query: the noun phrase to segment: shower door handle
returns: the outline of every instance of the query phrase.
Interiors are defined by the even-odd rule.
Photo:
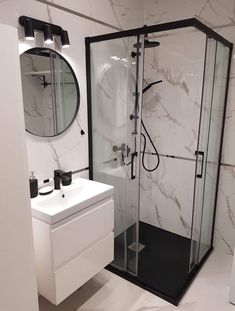
[[[195,155],[198,155],[198,158],[200,154],[201,158],[201,169],[200,174],[197,174],[197,178],[202,178],[203,174],[204,160],[204,152],[202,151],[195,151]]]
[[[132,154],[131,152],[131,178],[132,180],[135,179],[136,175],[135,177],[134,170],[134,162],[135,156],[136,158],[138,153],[137,152],[133,152]]]

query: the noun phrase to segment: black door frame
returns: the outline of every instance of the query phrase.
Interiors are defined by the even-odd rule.
[[[215,201],[213,219],[211,242],[211,246],[210,248],[201,261],[190,273],[190,280],[182,290],[177,299],[173,299],[163,293],[155,291],[155,290],[141,283],[132,277],[120,271],[115,271],[115,269],[109,266],[109,269],[143,288],[151,292],[176,305],[179,303],[186,291],[201,268],[213,249],[213,243],[215,222],[217,201],[219,181],[221,161],[223,141],[224,136],[225,118],[228,97],[229,81],[231,62],[232,58],[233,44],[204,24],[195,18],[191,18],[189,19],[181,20],[150,26],[146,26],[138,28],[117,32],[85,38],[86,58],[86,68],[87,90],[87,99],[88,121],[88,130],[89,174],[89,178],[93,180],[93,154],[92,131],[92,108],[91,85],[91,69],[90,48],[92,43],[116,39],[144,34],[153,33],[192,27],[200,31],[210,38],[212,38],[229,48],[229,55],[225,96],[224,105],[222,128],[220,145],[218,170],[217,174],[216,189]]]

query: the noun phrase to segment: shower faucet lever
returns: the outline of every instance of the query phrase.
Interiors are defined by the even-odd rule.
[[[117,145],[114,145],[112,149],[113,149],[113,152],[121,151],[124,152],[126,147],[125,143],[124,143],[118,147]]]
[[[132,149],[128,146],[130,145],[127,145],[124,143],[119,147],[116,145],[113,146],[113,152],[121,151],[123,154],[126,150],[126,156],[128,157],[131,150]]]
[[[139,117],[140,116],[136,115],[131,114],[130,116],[130,120],[136,119],[135,120],[139,119]]]

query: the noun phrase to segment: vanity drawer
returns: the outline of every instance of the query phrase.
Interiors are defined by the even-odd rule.
[[[100,271],[108,264],[113,261],[114,251],[114,236],[112,232],[88,249],[65,265],[60,269],[54,273],[55,278],[56,298],[56,304],[58,304],[62,301],[81,286],[96,274]]]
[[[99,240],[109,233],[113,231],[114,225],[114,201],[110,198],[80,212],[74,218],[62,225],[56,228],[51,231],[51,239],[53,254],[53,266],[55,271],[65,264],[70,260],[78,256],[82,252],[86,249],[90,247]]]

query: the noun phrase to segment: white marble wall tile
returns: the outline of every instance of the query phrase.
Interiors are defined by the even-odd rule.
[[[161,157],[161,163],[157,171],[147,174],[141,166],[141,220],[156,226],[183,236],[190,237],[193,205],[193,191],[195,171],[195,150],[197,149],[198,129],[199,120],[205,49],[205,36],[199,33],[180,30],[171,36],[158,35],[150,39],[160,41],[160,46],[145,50],[145,64],[144,79],[148,83],[158,80],[164,81],[154,86],[144,95],[142,117],[159,153],[165,155],[171,155],[190,159],[194,161],[188,161]],[[146,155],[146,159],[150,161],[149,166],[154,168],[154,156]],[[147,139],[147,151],[154,152],[154,151]],[[195,44],[185,45],[187,40],[192,40]]]
[[[196,0],[198,1],[190,0],[179,0],[175,1],[167,0],[146,0],[146,22],[148,25],[155,24],[184,19],[195,17],[199,19],[206,24],[211,27],[221,25],[234,25],[235,19],[235,5],[233,0],[225,0],[221,1],[215,0]]]
[[[234,189],[235,179],[235,168],[231,167],[221,166],[220,182],[219,187],[216,219],[215,228],[215,240],[214,238],[215,247],[222,250],[228,254],[233,254],[235,242],[235,193]]]
[[[194,17],[211,27],[220,26],[214,29],[230,41],[235,43],[235,29],[234,25],[235,9],[235,4],[233,0],[226,0],[222,1],[212,0],[201,0],[197,1],[189,0],[184,1],[179,0],[174,2],[169,0],[146,0],[146,22],[148,25]],[[221,249],[226,253],[231,254],[235,245],[233,217],[235,213],[233,206],[235,206],[234,175],[234,167],[221,166],[220,189],[218,195],[218,203],[215,230],[215,245],[217,249]],[[226,117],[224,138],[222,158],[222,163],[235,165],[235,147],[234,140],[235,108],[234,104],[235,88],[234,86],[235,62],[233,57],[231,66],[230,83],[228,98]]]
[[[228,99],[227,103],[226,116],[225,128],[223,146],[222,159],[222,163],[232,164],[235,165],[235,144],[234,139],[235,113],[234,115],[235,107],[235,79],[234,81],[235,73],[235,61],[234,54],[232,58],[231,67],[229,85]],[[231,26],[231,27],[222,28],[217,31],[228,40],[234,44],[235,44],[235,26]]]
[[[201,94],[205,47],[205,36],[198,33],[184,33],[182,30],[173,36],[156,38],[152,39],[160,41],[160,46],[145,50],[145,66],[144,79],[148,83],[162,79],[162,83],[153,86],[143,97],[143,109],[142,116],[146,125],[150,132],[157,146],[159,153],[191,158],[195,159],[195,153],[197,141]],[[184,42],[191,38],[195,44],[185,46]]]
[[[80,0],[79,2],[75,0],[66,1],[64,0],[51,0],[55,3],[73,10],[100,20],[110,24],[121,29],[126,29],[138,27],[144,25],[144,11],[145,1],[139,0],[99,0],[99,4],[96,0]]]
[[[141,166],[141,187],[140,220],[163,229],[186,237],[190,237],[191,232],[193,197],[194,178],[195,170],[195,163],[194,161],[165,158],[161,156],[160,160],[160,164],[157,170],[151,173],[146,172]],[[153,168],[157,160],[153,155],[146,155],[146,166],[149,168]]]

